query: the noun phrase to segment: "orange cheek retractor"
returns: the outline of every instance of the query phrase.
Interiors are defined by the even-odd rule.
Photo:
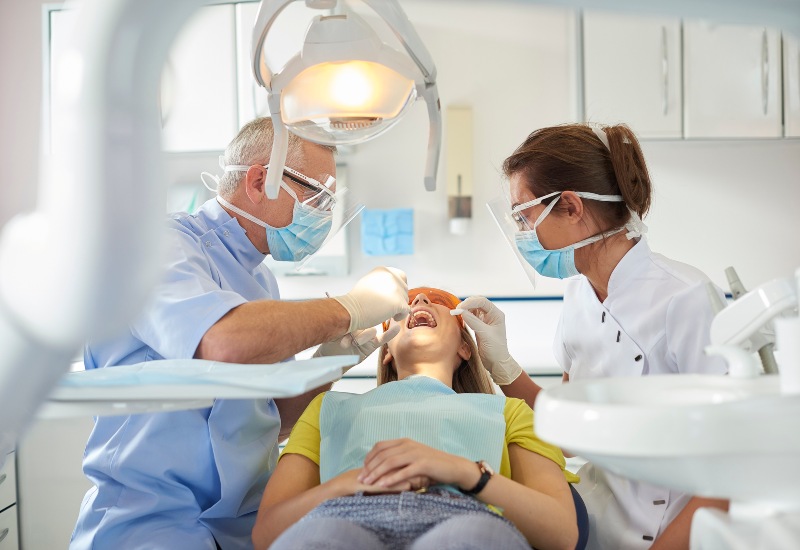
[[[419,294],[423,294],[429,299],[431,303],[444,306],[451,310],[455,309],[461,301],[459,298],[452,294],[443,290],[430,287],[420,287],[409,290],[409,297],[408,304],[411,305]],[[461,328],[465,326],[461,315],[455,316],[458,321]],[[383,323],[383,332],[387,331],[389,326],[389,320]]]

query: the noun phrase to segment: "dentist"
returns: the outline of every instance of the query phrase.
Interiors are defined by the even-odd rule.
[[[363,331],[390,318],[408,314],[407,285],[403,272],[378,267],[361,279],[348,294],[333,298],[296,302],[280,301],[276,278],[262,263],[268,254],[277,260],[298,260],[317,250],[328,234],[336,200],[334,150],[290,136],[286,168],[277,200],[267,199],[264,187],[274,132],[269,118],[259,118],[245,125],[225,150],[225,173],[218,183],[218,196],[203,204],[195,214],[171,213],[164,233],[169,246],[165,274],[143,311],[126,332],[109,341],[88,343],[84,357],[86,369],[105,368],[160,359],[194,358],[239,363],[274,363],[293,358],[294,354],[320,343],[336,342],[320,347],[328,353],[367,355],[386,341]],[[97,418],[85,451],[84,472],[94,485],[84,499],[70,545],[72,550],[116,548],[181,549],[251,549],[251,535],[263,490],[277,460],[279,436],[286,436],[311,399],[326,387],[295,398],[270,400],[216,400],[210,409]],[[338,345],[344,334],[356,332],[361,348],[350,350]]]
[[[519,251],[541,276],[570,280],[565,291],[563,309],[554,344],[554,355],[562,368],[564,382],[595,378],[691,373],[722,374],[727,370],[721,359],[705,356],[713,313],[705,285],[709,278],[697,269],[652,252],[644,235],[646,227],[641,220],[649,210],[653,193],[645,160],[635,135],[624,125],[593,127],[578,123],[535,130],[505,161],[502,168],[510,183],[511,213],[519,228],[514,238]],[[727,509],[727,502],[696,497],[619,477],[588,465],[581,470],[580,490],[593,519],[589,545],[607,549],[688,549],[690,520],[697,507],[710,506]],[[481,360],[507,396],[525,399],[532,406],[539,389],[508,353],[503,314],[484,297],[470,297],[459,305],[466,323],[476,332]]]

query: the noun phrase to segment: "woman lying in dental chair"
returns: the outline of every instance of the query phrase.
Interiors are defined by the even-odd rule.
[[[252,538],[257,549],[334,548],[338,549],[509,548],[565,549],[582,548],[587,538],[585,509],[569,483],[578,479],[566,470],[562,451],[536,438],[533,431],[533,412],[524,401],[495,395],[463,320],[449,313],[460,301],[445,291],[426,288],[409,291],[411,313],[397,336],[381,349],[377,388],[361,395],[330,391],[315,398],[298,421],[264,493]]]

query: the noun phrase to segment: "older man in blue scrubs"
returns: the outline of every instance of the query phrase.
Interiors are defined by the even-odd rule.
[[[284,175],[278,199],[267,199],[264,188],[273,136],[271,121],[264,117],[247,124],[225,150],[226,173],[219,182],[218,196],[205,203],[195,214],[171,214],[167,229],[169,248],[166,274],[141,315],[130,324],[129,331],[112,340],[87,345],[84,358],[87,370],[161,359],[195,358],[240,363],[273,363],[292,358],[295,353],[324,342],[335,341],[347,333],[372,326],[408,311],[405,274],[379,267],[362,278],[348,294],[334,298],[296,302],[280,301],[276,279],[262,262],[268,254],[279,260],[297,260],[317,249],[329,230],[335,165],[332,150],[291,136]],[[251,549],[251,532],[264,487],[277,459],[279,435],[287,435],[311,398],[324,388],[296,398],[276,400],[218,400],[208,409],[98,418],[85,450],[84,472],[95,485],[84,498],[70,549]]]

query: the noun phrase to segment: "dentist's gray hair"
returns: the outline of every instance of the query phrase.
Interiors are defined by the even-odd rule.
[[[225,165],[265,165],[269,163],[274,137],[274,128],[270,117],[260,117],[249,122],[242,127],[238,134],[227,146],[224,155]],[[220,178],[218,192],[223,198],[229,198],[236,190],[239,184],[245,177],[246,172],[224,172]],[[286,165],[294,168],[302,158],[303,140],[292,132],[288,132],[288,143]]]

